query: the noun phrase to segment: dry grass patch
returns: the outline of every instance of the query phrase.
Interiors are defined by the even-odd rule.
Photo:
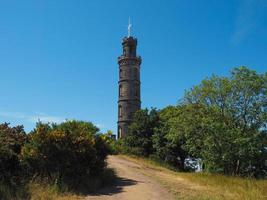
[[[171,170],[152,160],[130,156],[121,155],[122,158],[130,160],[141,165],[140,172],[155,179],[163,185],[177,197],[177,199],[190,200],[267,200],[267,180],[258,180],[250,178],[231,177],[222,175],[201,173],[183,173]]]
[[[79,196],[74,194],[68,193],[63,193],[59,192],[57,188],[53,186],[49,185],[46,185],[46,186],[36,183],[31,183],[29,186],[29,191],[31,198],[31,200],[77,200],[84,199],[84,196]]]
[[[267,180],[258,180],[250,178],[233,177],[215,174],[195,173],[178,173],[177,176],[183,177],[191,182],[196,183],[200,185],[205,186],[208,188],[213,188],[214,192],[213,196],[216,195],[216,199],[220,199],[253,200],[262,200],[267,199]]]

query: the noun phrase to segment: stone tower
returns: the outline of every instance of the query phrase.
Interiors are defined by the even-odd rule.
[[[136,55],[137,39],[129,35],[128,33],[128,37],[123,38],[122,44],[123,48],[123,54],[118,58],[119,70],[119,89],[118,112],[118,138],[124,138],[127,133],[129,124],[130,124],[133,118],[134,113],[141,108],[140,93],[140,71],[141,57]]]

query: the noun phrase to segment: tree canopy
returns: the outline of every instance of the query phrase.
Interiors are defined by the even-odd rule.
[[[140,111],[136,114],[129,133],[129,137],[126,138],[126,145],[133,147],[140,153],[140,148],[148,144],[150,150],[140,154],[147,156],[154,156],[176,167],[181,170],[185,170],[185,161],[186,157],[195,158],[200,158],[206,171],[233,175],[256,176],[264,176],[266,172],[265,160],[267,160],[266,149],[267,143],[267,73],[258,75],[258,73],[245,67],[240,67],[232,69],[230,77],[218,76],[214,75],[209,78],[204,79],[200,84],[193,87],[186,93],[176,106],[169,106],[158,111],[156,119],[152,124],[148,109]]]

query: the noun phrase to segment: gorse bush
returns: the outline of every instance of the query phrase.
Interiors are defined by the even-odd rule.
[[[26,135],[22,126],[17,126],[12,128],[5,124],[0,125],[0,171],[1,175],[0,180],[0,199],[26,199],[30,198],[28,191],[28,183],[33,181],[45,185],[53,185],[53,187],[57,187],[59,191],[70,191],[86,193],[95,190],[103,184],[114,175],[112,171],[106,169],[106,158],[109,151],[108,145],[99,133],[99,129],[90,122],[77,121],[73,120],[60,123],[62,124],[37,123],[35,129]]]
[[[28,172],[42,180],[46,180],[49,182],[54,182],[60,186],[69,188],[70,189],[76,189],[85,184],[87,180],[93,177],[96,177],[102,173],[105,166],[105,160],[108,150],[104,142],[98,134],[98,128],[91,123],[78,121],[67,121],[58,125],[54,124],[54,125],[38,123],[36,127],[29,135],[29,140],[22,149],[22,163],[27,166]]]
[[[13,127],[13,128],[9,127],[9,124],[5,123],[0,125],[0,171],[1,175],[0,180],[1,181],[8,183],[15,183],[20,180],[16,178],[21,172],[22,170],[19,160],[20,155],[22,146],[23,146],[26,140],[26,135],[24,131],[22,126]]]
[[[105,141],[105,145],[106,144],[108,148],[109,154],[111,154],[115,155],[121,153],[123,149],[122,150],[121,140],[116,140],[116,138],[112,131],[110,130],[109,129],[106,133],[102,134],[101,133],[101,138]]]
[[[14,196],[21,199],[27,198],[27,192],[24,192],[25,185],[27,182],[27,175],[24,168],[20,163],[20,156],[21,150],[23,146],[26,141],[27,137],[22,126],[11,127],[6,123],[3,124],[0,124],[0,199],[10,199]]]

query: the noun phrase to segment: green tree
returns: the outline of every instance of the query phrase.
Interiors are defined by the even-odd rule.
[[[129,132],[128,132],[126,137],[124,140],[124,147],[127,152],[143,156],[148,156],[152,154],[153,153],[152,136],[154,133],[154,129],[158,126],[159,122],[159,120],[158,111],[154,108],[153,107],[150,111],[147,109],[140,110],[136,112],[134,116],[133,121],[129,127]]]
[[[182,130],[178,128],[179,123],[182,111],[183,111],[181,106],[168,106],[160,111],[159,116],[159,124],[157,128],[155,128],[155,132],[153,136],[153,147],[155,151],[155,155],[161,160],[181,170],[184,170],[184,163],[185,159],[188,155],[188,154],[183,147],[185,140],[184,135]]]
[[[264,171],[264,161],[266,142],[266,136],[267,114],[267,74],[257,74],[256,72],[245,67],[240,67],[233,70],[230,78],[224,77],[212,76],[211,78],[203,80],[201,84],[192,88],[191,90],[187,92],[182,103],[187,106],[187,110],[184,114],[182,123],[185,131],[186,141],[185,147],[194,155],[202,158],[207,170],[221,172],[228,174],[247,175],[261,175]]]

